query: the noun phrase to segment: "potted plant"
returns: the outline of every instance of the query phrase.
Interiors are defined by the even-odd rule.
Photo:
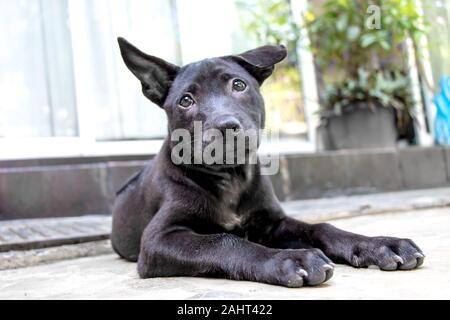
[[[321,109],[321,124],[318,129],[321,144],[323,149],[331,150],[344,149],[395,147],[399,137],[413,138],[412,122],[413,116],[412,108],[413,104],[409,79],[401,73],[393,71],[389,72],[375,71],[370,73],[363,69],[359,69],[356,77],[347,79],[336,84],[329,84],[323,91]]]
[[[395,147],[399,137],[405,136],[412,140],[413,104],[411,96],[409,79],[406,75],[405,40],[410,37],[415,42],[424,32],[424,23],[416,8],[414,0],[380,0],[370,2],[379,9],[378,24],[368,26],[368,20],[373,19],[368,13],[369,3],[365,1],[343,0],[326,0],[319,6],[313,3],[304,18],[311,41],[311,49],[322,77],[321,94],[321,123],[318,134],[324,149],[341,149]]]

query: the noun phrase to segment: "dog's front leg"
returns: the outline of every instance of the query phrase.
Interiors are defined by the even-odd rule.
[[[151,223],[144,232],[138,264],[139,275],[144,278],[151,277],[178,276],[197,276],[220,277],[237,280],[247,280],[291,287],[300,287],[304,285],[316,285],[327,281],[332,275],[333,269],[328,258],[319,250],[314,249],[292,250],[284,250],[265,247],[248,241],[231,234],[199,234],[186,228],[170,227],[159,228]]]
[[[330,258],[336,262],[349,264],[355,267],[367,267],[371,265],[377,265],[383,270],[393,270],[400,269],[404,270],[416,268],[423,264],[424,255],[420,249],[412,240],[389,237],[369,237],[348,232],[339,229],[327,223],[315,224],[309,224],[287,217],[283,217],[276,225],[271,238],[271,246],[295,248],[302,247],[307,244],[313,247],[319,248]]]

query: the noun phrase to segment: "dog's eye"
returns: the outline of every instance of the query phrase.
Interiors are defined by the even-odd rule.
[[[246,84],[243,80],[239,79],[235,79],[232,84],[233,90],[240,92],[241,92],[245,90],[247,86]]]
[[[179,105],[184,108],[188,108],[193,105],[194,101],[189,95],[184,95],[181,99],[180,98]]]

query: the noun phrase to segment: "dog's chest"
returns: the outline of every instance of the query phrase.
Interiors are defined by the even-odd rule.
[[[238,212],[238,205],[242,188],[242,185],[236,182],[237,183],[230,183],[229,188],[224,189],[219,200],[218,206],[219,216],[219,223],[225,230],[229,231],[240,228],[242,224],[243,220],[243,216]]]

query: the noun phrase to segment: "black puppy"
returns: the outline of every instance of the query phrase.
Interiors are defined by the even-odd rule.
[[[201,121],[205,127],[231,131],[237,135],[243,130],[264,128],[264,103],[259,91],[260,86],[272,73],[275,65],[286,57],[286,49],[281,46],[265,46],[237,55],[203,60],[180,68],[161,59],[145,54],[120,37],[120,49],[126,65],[141,82],[144,95],[163,109],[167,113],[169,137],[165,141],[159,154],[139,173],[130,179],[118,193],[113,214],[112,244],[116,252],[125,259],[138,262],[138,273],[142,278],[169,276],[203,276],[254,281],[291,287],[322,284],[333,275],[333,261],[358,267],[379,266],[382,270],[413,269],[423,264],[424,254],[411,240],[386,237],[368,237],[343,231],[328,224],[307,224],[288,217],[282,210],[267,176],[261,175],[260,165],[247,162],[243,164],[174,164],[171,156],[174,143],[169,136],[179,127],[193,133],[193,121]],[[247,154],[257,152],[249,147]]]

